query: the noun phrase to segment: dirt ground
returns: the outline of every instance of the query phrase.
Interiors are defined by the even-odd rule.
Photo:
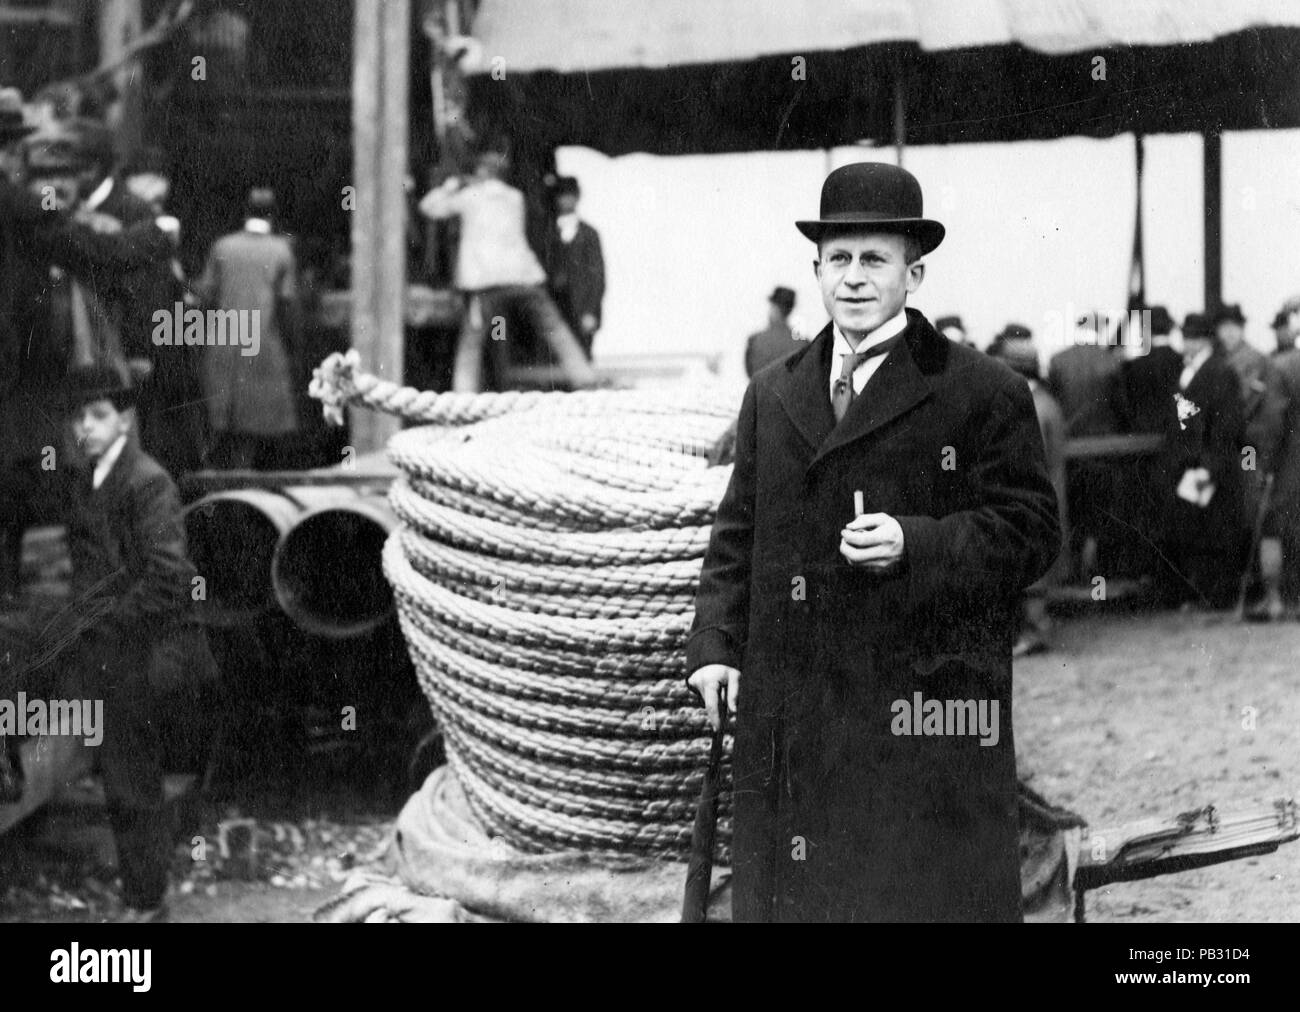
[[[1300,622],[1265,625],[1233,623],[1226,614],[1111,614],[1072,616],[1058,621],[1056,651],[1017,661],[1014,722],[1021,768],[1032,772],[1031,785],[1053,802],[1072,808],[1096,827],[1155,817],[1167,818],[1201,806],[1270,801],[1300,794]],[[1094,922],[1283,922],[1300,920],[1300,841],[1271,854],[1136,882],[1118,884],[1088,893],[1088,920]]]
[[[1015,723],[1018,753],[1033,787],[1053,802],[1075,809],[1096,828],[1154,816],[1167,818],[1204,805],[1262,802],[1296,794],[1300,781],[1300,624],[1235,625],[1224,614],[1119,614],[1113,610],[1058,619],[1055,651],[1016,662]],[[305,921],[337,888],[340,852],[371,853],[397,812],[391,800],[308,789],[285,796],[283,783],[271,791],[243,791],[244,813],[308,826],[305,845],[284,857],[279,877],[264,868],[250,878],[199,879],[170,897],[174,921]],[[1273,854],[1098,890],[1087,895],[1090,922],[1300,921],[1300,846],[1298,841]],[[0,920],[97,920],[112,873],[95,869],[95,858],[50,850],[48,825],[45,833],[26,832],[0,840]],[[230,812],[202,812],[209,835],[215,820]],[[1243,728],[1248,709],[1253,707],[1254,731]],[[313,872],[304,878],[291,874],[297,866]],[[321,834],[318,819],[328,819],[329,833]]]

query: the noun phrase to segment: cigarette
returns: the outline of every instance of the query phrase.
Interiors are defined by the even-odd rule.
[[[863,492],[860,490],[855,490],[854,495],[854,506],[855,516],[861,516],[865,513]]]

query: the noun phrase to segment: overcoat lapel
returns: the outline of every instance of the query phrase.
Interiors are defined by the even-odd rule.
[[[828,324],[810,345],[787,360],[785,381],[773,388],[782,407],[807,444],[810,452],[817,451],[835,428],[836,424],[829,394],[829,373],[832,347],[834,339],[832,325]]]
[[[915,321],[910,321],[904,337],[888,355],[853,402],[844,418],[820,447],[810,467],[815,466],[829,454],[837,449],[867,436],[914,407],[930,396],[934,382],[923,373],[917,364],[913,349],[924,338]]]
[[[926,345],[940,339],[916,316],[909,312],[909,322],[902,339],[872,376],[841,422],[836,424],[829,397],[829,380],[832,345],[834,339],[832,326],[828,324],[808,348],[788,360],[786,382],[776,387],[777,397],[790,419],[814,453],[809,465],[813,467],[834,450],[864,438],[927,399],[933,391],[935,381],[918,363],[918,359],[932,360],[936,349]]]

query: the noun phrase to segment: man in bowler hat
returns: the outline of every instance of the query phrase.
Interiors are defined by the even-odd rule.
[[[687,653],[688,680],[716,724],[721,693],[735,715],[733,913],[741,921],[1021,921],[1017,786],[1011,719],[1011,651],[1020,594],[1051,567],[1061,545],[1057,506],[1028,384],[1004,365],[947,339],[906,302],[925,277],[923,257],[941,244],[945,227],[924,216],[920,184],[910,173],[888,164],[857,163],[833,171],[823,184],[819,217],[795,223],[817,249],[814,269],[830,321],[812,342],[751,380],[739,411],[733,475],[717,513],[702,570]]]
[[[768,326],[763,330],[751,335],[747,340],[745,358],[746,376],[751,377],[765,366],[790,354],[800,347],[789,324],[789,317],[794,307],[796,296],[791,288],[777,286],[769,297],[769,315]]]

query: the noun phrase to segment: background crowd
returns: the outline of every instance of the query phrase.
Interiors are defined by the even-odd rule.
[[[1008,323],[986,349],[1030,381],[1068,535],[1062,558],[1047,582],[1031,590],[1020,653],[1046,647],[1046,583],[1065,581],[1103,586],[1096,579],[1136,579],[1149,586],[1156,605],[1216,608],[1247,606],[1247,617],[1267,621],[1294,615],[1300,594],[1300,309],[1300,295],[1287,300],[1272,319],[1276,350],[1267,355],[1244,341],[1242,307],[1224,304],[1210,313],[1190,313],[1179,327],[1164,306],[1134,306],[1123,321],[1092,312],[1075,320],[1073,343],[1050,358],[1045,371],[1030,327]],[[799,339],[788,323],[795,292],[780,286],[771,294],[769,326],[747,339],[745,364],[750,374],[791,353]],[[936,328],[956,342],[974,344],[958,316],[936,319]],[[1145,440],[1107,440],[1116,436],[1157,437]]]

